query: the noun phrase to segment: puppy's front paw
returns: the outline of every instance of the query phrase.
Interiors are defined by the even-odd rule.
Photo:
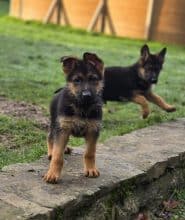
[[[176,111],[176,107],[173,106],[169,106],[166,110],[166,112],[175,112]]]
[[[100,172],[95,168],[91,168],[89,169],[85,169],[84,174],[86,177],[94,177],[94,178],[99,176],[100,174]]]
[[[51,171],[53,170],[49,170],[44,176],[43,178],[44,180],[45,181],[49,183],[50,183],[54,184],[58,182],[60,175],[60,173],[56,172]]]

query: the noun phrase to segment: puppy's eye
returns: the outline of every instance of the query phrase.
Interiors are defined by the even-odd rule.
[[[73,82],[77,84],[81,83],[82,81],[82,79],[80,78],[77,78],[73,79]]]

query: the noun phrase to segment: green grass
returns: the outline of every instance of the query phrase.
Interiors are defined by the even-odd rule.
[[[65,84],[64,76],[61,70],[59,59],[62,56],[71,54],[81,57],[83,52],[89,51],[97,53],[104,61],[106,65],[130,65],[138,59],[140,47],[144,44],[144,41],[110,37],[97,34],[89,34],[84,31],[50,25],[46,25],[36,22],[25,22],[15,19],[2,16],[0,20],[0,95],[3,95],[10,99],[24,101],[42,106],[47,114],[50,100],[55,90]],[[100,143],[113,135],[122,135],[136,129],[148,126],[157,123],[185,116],[185,102],[184,98],[185,84],[185,67],[184,63],[185,57],[185,47],[172,45],[166,45],[155,42],[149,42],[152,52],[158,52],[162,47],[167,46],[168,50],[163,72],[161,74],[159,83],[155,89],[156,92],[163,97],[170,103],[175,105],[178,110],[174,113],[168,114],[152,104],[151,107],[152,113],[148,119],[142,120],[140,116],[140,110],[138,106],[134,104],[107,103],[104,107],[103,127],[100,138]],[[0,124],[0,135],[5,129],[15,143],[15,149],[9,149],[2,144],[0,148],[0,166],[18,161],[24,161],[36,159],[43,153],[46,152],[45,141],[45,133],[30,121],[23,121],[7,117],[1,116],[0,120],[5,122]],[[71,138],[70,145],[76,146],[84,143],[82,139]],[[110,114],[107,109],[114,109],[114,112]],[[27,155],[21,153],[25,151]]]
[[[185,189],[183,189],[178,191],[177,190],[175,198],[177,202],[178,200],[179,204],[174,210],[172,210],[173,212],[172,211],[172,216],[171,220],[184,220],[185,218]]]
[[[42,154],[46,152],[45,147],[45,141],[46,137],[45,132],[40,129],[38,125],[33,123],[33,122],[23,119],[17,120],[15,118],[11,118],[6,116],[0,115],[0,134],[2,135],[6,135],[6,136],[8,140],[4,143],[0,143],[0,168],[5,165],[12,163],[31,161],[35,159],[35,158],[39,158]],[[6,145],[9,144],[9,146]]]
[[[170,200],[168,200],[169,207],[167,207],[167,210],[163,212],[164,216],[169,217],[163,219],[178,220],[184,220],[185,218],[185,189],[180,189],[182,190],[176,189],[175,189],[172,195],[173,195],[171,202],[172,202],[170,206]],[[174,204],[175,206],[172,205]]]
[[[0,0],[0,16],[7,15],[8,14],[9,6],[9,0]]]

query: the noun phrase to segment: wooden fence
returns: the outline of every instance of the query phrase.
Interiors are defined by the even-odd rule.
[[[156,40],[157,41],[176,43],[185,44],[185,0],[11,0],[10,11],[10,15],[13,16],[28,20],[39,20],[44,22],[48,22],[58,23],[62,25],[68,25],[89,30],[101,31],[110,34],[132,38]]]

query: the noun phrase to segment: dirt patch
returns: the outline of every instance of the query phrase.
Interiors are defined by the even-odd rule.
[[[4,114],[18,118],[24,118],[29,120],[34,121],[39,124],[42,128],[47,129],[49,124],[49,117],[45,116],[44,117],[43,111],[41,107],[26,103],[27,102],[20,102],[9,100],[8,100],[4,97],[0,96],[0,114]]]
[[[14,144],[14,140],[12,136],[8,134],[0,134],[0,147],[3,142],[3,146],[7,148],[8,149],[15,149],[16,147],[15,142]]]

